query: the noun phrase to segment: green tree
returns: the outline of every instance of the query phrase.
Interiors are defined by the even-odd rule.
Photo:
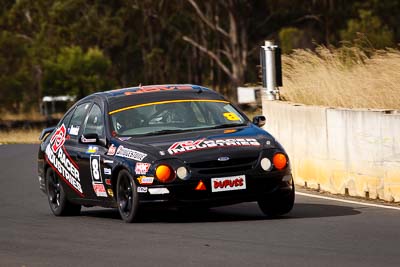
[[[20,111],[21,108],[26,108],[26,106],[22,106],[22,103],[29,99],[28,94],[29,93],[27,89],[31,87],[32,80],[32,76],[30,72],[29,64],[27,62],[28,49],[27,44],[22,41],[11,33],[6,31],[0,32],[0,102],[1,108],[15,113]]]
[[[365,10],[361,9],[359,12],[359,18],[355,19],[350,19],[347,24],[347,28],[339,33],[342,39],[343,40],[352,42],[354,41],[358,44],[364,47],[370,47],[379,49],[382,48],[390,47],[394,45],[393,38],[393,31],[389,29],[388,25],[383,24],[379,17],[374,15],[371,10]]]
[[[285,28],[284,28],[279,31],[279,35],[280,45],[283,53],[290,53],[293,49],[302,47],[301,46],[301,42],[304,37],[304,31],[297,28],[291,27],[287,27]]]
[[[93,92],[113,89],[114,84],[112,79],[109,74],[111,65],[111,61],[105,57],[101,50],[97,48],[89,48],[85,54],[80,47],[74,46],[62,48],[59,55],[58,55],[52,60],[45,61],[45,69],[43,81],[43,86],[44,94],[49,95],[76,95],[79,99]]]

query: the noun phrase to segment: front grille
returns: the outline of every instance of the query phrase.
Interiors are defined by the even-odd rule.
[[[239,158],[231,159],[227,161],[218,161],[218,160],[198,162],[189,164],[190,168],[199,174],[206,174],[204,175],[213,174],[229,173],[238,172],[243,172],[254,168],[257,162],[258,157],[247,157],[245,158]]]

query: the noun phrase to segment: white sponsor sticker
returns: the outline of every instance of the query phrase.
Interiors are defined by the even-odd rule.
[[[139,175],[143,175],[147,174],[148,171],[151,165],[150,163],[145,163],[137,162],[135,168],[135,173]]]
[[[150,194],[154,194],[152,195],[159,194],[168,194],[170,193],[168,189],[166,188],[149,188],[148,190]]]
[[[70,135],[78,135],[80,127],[81,126],[77,126],[71,125],[69,132]]]
[[[147,155],[147,154],[134,150],[126,148],[121,145],[118,148],[115,155],[118,156],[127,158],[132,159],[138,161],[142,161]]]
[[[147,187],[137,187],[137,192],[140,193],[147,193],[148,189]]]
[[[111,168],[104,168],[104,174],[107,175],[111,175]]]
[[[246,182],[245,175],[241,175],[237,176],[226,177],[216,178],[212,178],[211,180],[212,192],[230,191],[235,190],[239,190],[246,189]]]

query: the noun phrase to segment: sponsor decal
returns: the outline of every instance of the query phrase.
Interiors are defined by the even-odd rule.
[[[94,143],[98,140],[95,138],[86,138],[83,134],[81,137],[81,142],[84,143]]]
[[[246,189],[246,183],[244,174],[239,176],[237,176],[218,178],[212,178],[211,180],[212,188],[212,192],[228,191]]]
[[[51,148],[54,153],[57,153],[60,147],[65,143],[66,129],[63,123],[56,131],[52,137],[50,141],[51,145]]]
[[[140,89],[136,90],[137,91],[126,92],[123,94],[128,95],[137,94],[151,92],[165,91],[180,90],[189,90],[193,88],[190,86],[183,85],[165,86],[161,86],[155,85],[157,86],[141,86]]]
[[[88,154],[93,154],[97,152],[98,151],[98,147],[96,146],[89,146],[86,152]]]
[[[108,197],[107,193],[106,192],[105,188],[103,184],[93,184],[93,189],[97,196],[100,197]]]
[[[170,193],[168,189],[166,188],[149,188],[148,190],[150,194],[168,194]]]
[[[111,175],[111,168],[104,168],[104,174],[107,175]]]
[[[142,161],[147,155],[147,154],[134,150],[126,148],[121,145],[122,146],[119,146],[115,154],[117,156],[123,157],[131,159],[138,161]]]
[[[78,167],[68,154],[63,145],[65,143],[66,131],[64,124],[62,124],[56,131],[52,137],[51,136],[50,142],[47,146],[45,152],[47,161],[67,183],[70,186],[82,196],[83,196],[83,192],[81,187],[79,174]]]
[[[81,126],[77,126],[71,125],[70,129],[69,130],[69,134],[72,135],[76,135],[74,136],[78,135],[80,127]]]
[[[112,185],[111,180],[112,179],[105,179],[105,181],[106,185],[110,185],[111,186]]]
[[[177,142],[170,146],[168,150],[169,154],[173,155],[188,152],[206,149],[225,147],[238,146],[260,146],[260,143],[256,139],[252,138],[238,138],[232,139],[219,139],[211,140],[201,139],[193,141],[194,140],[183,141]]]
[[[109,196],[113,197],[114,195],[113,190],[111,189],[107,189],[107,192]]]
[[[147,187],[137,187],[137,192],[140,193],[147,193],[148,189]]]
[[[159,151],[159,153],[161,156],[165,156],[166,155],[165,151]]]
[[[141,176],[137,178],[138,182],[142,185],[149,185],[153,184],[154,180],[154,177],[151,177]]]
[[[116,151],[116,146],[115,148],[114,144],[111,144],[111,145],[108,150],[107,155],[115,155]]]
[[[100,155],[90,155],[90,168],[92,180],[92,185],[96,196],[101,197],[107,197],[107,196],[103,183],[101,173],[100,159]]]
[[[151,165],[150,163],[145,163],[137,162],[135,168],[135,173],[139,175],[145,175],[148,171]]]
[[[103,163],[108,164],[113,164],[113,160],[111,160],[103,159]]]

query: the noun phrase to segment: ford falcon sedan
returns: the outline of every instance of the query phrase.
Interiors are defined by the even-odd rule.
[[[47,196],[51,211],[57,216],[78,215],[83,207],[99,206],[118,209],[122,219],[127,222],[135,222],[144,206],[151,205],[161,208],[173,207],[193,210],[245,202],[257,202],[262,212],[268,216],[278,216],[289,212],[293,207],[295,192],[288,156],[283,148],[273,136],[261,128],[265,123],[265,116],[256,116],[250,121],[245,114],[215,91],[200,85],[157,85],[126,88],[92,94],[80,100],[68,110],[56,127],[44,129],[40,137],[42,141],[38,155],[38,176],[40,188]]]

